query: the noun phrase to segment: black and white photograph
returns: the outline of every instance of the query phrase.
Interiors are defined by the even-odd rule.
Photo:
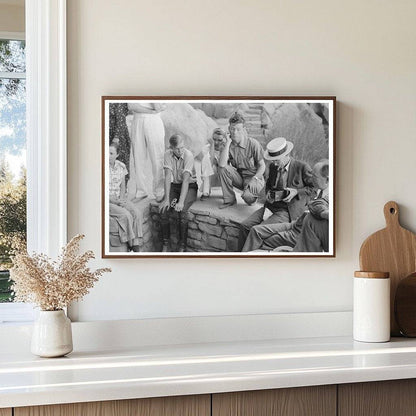
[[[102,257],[307,257],[335,257],[335,97],[112,97],[102,97]]]

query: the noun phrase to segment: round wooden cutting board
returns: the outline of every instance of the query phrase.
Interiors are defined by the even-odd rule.
[[[368,237],[362,244],[359,257],[361,271],[377,271],[390,273],[391,289],[391,310],[390,314],[391,318],[391,335],[396,336],[400,335],[399,328],[395,319],[394,310],[394,303],[396,291],[399,282],[410,274],[416,271],[416,235],[401,226],[399,220],[399,208],[397,202],[392,201],[385,203],[384,210],[384,214],[386,222],[386,228],[378,231]]]

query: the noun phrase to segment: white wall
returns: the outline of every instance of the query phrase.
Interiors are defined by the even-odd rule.
[[[152,0],[68,0],[69,196],[69,237],[79,232],[86,234],[84,247],[93,249],[100,258],[101,163],[100,100],[101,95],[333,95],[338,97],[337,138],[337,258],[331,259],[143,259],[96,260],[94,266],[112,266],[113,273],[102,278],[92,292],[78,307],[78,320],[84,320],[319,311],[342,311],[351,309],[353,272],[358,266],[358,253],[361,242],[370,233],[384,226],[383,204],[392,199],[401,204],[402,224],[416,230],[416,199],[414,159],[416,148],[416,27],[414,23],[416,5],[415,1],[353,0],[346,2],[333,1],[221,0]]]

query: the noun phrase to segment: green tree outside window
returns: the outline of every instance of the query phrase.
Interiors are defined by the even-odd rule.
[[[12,300],[8,270],[11,266],[11,257],[16,248],[26,245],[26,177],[25,162],[23,157],[26,144],[26,115],[25,42],[20,40],[0,40],[0,302],[7,302]],[[23,165],[15,167],[19,160]],[[10,160],[14,165],[10,166]]]

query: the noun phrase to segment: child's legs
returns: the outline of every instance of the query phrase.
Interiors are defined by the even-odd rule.
[[[116,219],[119,226],[119,234],[121,242],[127,242],[131,243],[135,236],[133,228],[133,218],[130,212],[124,208],[115,204],[110,203],[110,216]]]
[[[127,201],[126,204],[125,208],[130,212],[133,218],[133,229],[136,237],[139,238],[143,237],[143,221],[144,223],[143,212],[139,209],[140,208],[130,201]]]
[[[209,153],[203,156],[201,163],[201,175],[204,176],[208,177],[214,174],[214,172],[211,160]]]
[[[209,195],[211,191],[210,181],[210,177],[209,176],[205,176],[203,177],[202,177],[201,192],[204,195]]]
[[[214,173],[210,159],[208,155],[204,155],[202,161],[196,160],[194,164],[198,187],[202,195],[210,195],[210,176]]]
[[[174,184],[171,185],[169,196],[169,203],[170,207],[161,213],[161,220],[162,236],[164,244],[167,244],[170,238],[170,233],[169,216],[175,212],[173,207],[171,205],[174,200],[178,201],[180,196],[180,190],[181,188]]]

